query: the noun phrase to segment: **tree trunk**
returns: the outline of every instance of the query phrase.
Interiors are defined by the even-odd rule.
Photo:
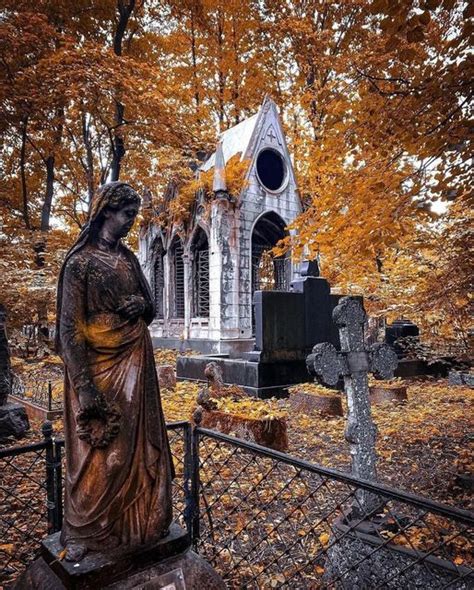
[[[193,72],[194,99],[197,113],[199,112],[200,102],[200,97],[198,81],[197,70],[196,40],[195,18],[194,9],[192,9],[191,14],[191,52]],[[199,117],[198,120],[199,123]]]
[[[21,187],[22,189],[22,212],[25,225],[27,229],[31,229],[28,210],[28,198],[26,178],[25,170],[26,154],[27,126],[28,120],[28,116],[23,121],[21,139],[20,164]]]
[[[94,192],[94,167],[93,152],[91,143],[90,126],[90,118],[88,122],[85,111],[82,114],[82,126],[83,140],[85,148],[86,154],[86,173],[88,197],[88,203],[90,206]]]
[[[122,128],[124,124],[124,106],[117,96],[116,100],[112,146],[111,180],[116,182],[119,178],[121,169],[121,162],[126,152],[125,145],[122,133]],[[117,3],[119,18],[113,41],[113,47],[114,53],[118,56],[122,56],[122,48],[124,35],[131,15],[135,7],[135,0],[129,0],[128,4],[122,0],[118,0]]]
[[[52,205],[55,175],[54,174],[55,158],[54,154],[49,155],[45,160],[46,172],[46,185],[45,196],[42,209],[41,220],[41,225],[40,227],[41,231],[49,231],[50,227],[50,217]]]

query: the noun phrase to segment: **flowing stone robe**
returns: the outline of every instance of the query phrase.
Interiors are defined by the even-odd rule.
[[[147,327],[153,318],[153,304],[150,292],[135,256],[121,244],[118,253],[104,251],[88,243],[72,252],[66,261],[59,284],[60,310],[59,322],[61,351],[66,367],[64,398],[64,414],[66,438],[66,474],[65,513],[61,539],[64,544],[72,540],[82,543],[91,550],[100,550],[116,543],[132,546],[150,542],[163,535],[172,520],[171,485],[174,472],[161,403],[151,340]],[[89,388],[93,383],[106,400],[117,404],[122,415],[119,434],[106,448],[94,448],[77,437],[76,415],[79,409],[78,393]],[[143,316],[131,321],[117,314],[118,308],[132,295],[144,297],[146,308]]]

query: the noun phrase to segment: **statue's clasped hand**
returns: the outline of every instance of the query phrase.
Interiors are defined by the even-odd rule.
[[[128,319],[134,319],[142,315],[145,311],[146,304],[143,298],[137,295],[133,295],[126,299],[122,306],[118,309],[118,313]]]

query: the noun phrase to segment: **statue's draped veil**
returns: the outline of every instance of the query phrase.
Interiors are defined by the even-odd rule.
[[[60,322],[62,307],[63,284],[64,274],[67,263],[72,255],[76,253],[86,246],[90,241],[96,237],[96,233],[100,227],[99,225],[101,214],[107,206],[116,210],[127,203],[133,202],[139,205],[141,201],[140,197],[128,183],[116,181],[101,186],[96,192],[93,197],[90,207],[88,220],[82,228],[80,233],[76,241],[69,250],[66,255],[59,274],[57,291],[55,347],[58,354],[61,354],[60,331]],[[147,282],[144,278],[141,271],[138,274],[141,289],[147,304],[154,306],[154,302],[150,288]]]

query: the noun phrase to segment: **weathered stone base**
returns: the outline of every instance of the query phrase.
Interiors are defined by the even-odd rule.
[[[12,403],[10,402],[0,407],[0,441],[5,440],[12,436],[18,439],[23,437],[30,427],[28,417],[24,407],[18,403]]]
[[[428,361],[420,359],[404,359],[400,359],[397,367],[394,372],[395,377],[405,378],[428,375],[426,376],[447,377],[449,364],[450,363],[454,362],[454,359],[445,358],[440,361],[429,363]]]
[[[316,410],[322,414],[328,416],[343,416],[343,408],[340,394],[332,395],[319,395],[299,390],[291,393],[289,398],[292,409],[302,412],[310,412]]]
[[[385,386],[372,386],[369,388],[370,394],[370,400],[372,404],[395,403],[402,403],[408,400],[407,393],[407,388],[403,386]]]
[[[87,554],[83,560],[77,564],[58,559],[62,547],[59,540],[60,532],[50,536],[42,542],[42,555],[27,569],[14,586],[14,590],[88,590],[99,589],[118,590],[145,589],[150,590],[159,589],[174,583],[176,590],[225,590],[225,585],[221,578],[206,561],[190,550],[189,535],[177,525],[172,525],[168,536],[152,545],[139,547],[132,550],[117,550],[107,553],[94,552]]]
[[[11,395],[8,399],[13,403],[19,404],[23,406],[29,419],[44,421],[48,420],[53,421],[58,419],[62,417],[63,413],[62,409],[56,410],[48,410],[45,408],[31,402],[27,400]]]
[[[177,380],[205,381],[204,370],[208,363],[214,362],[221,368],[224,385],[230,385],[235,384],[241,386],[244,391],[250,395],[263,399],[271,397],[288,397],[287,389],[293,385],[314,380],[307,371],[304,358],[300,360],[280,360],[273,362],[263,362],[256,360],[237,359],[229,358],[225,355],[217,355],[213,356],[200,356],[178,357],[177,362]]]
[[[336,537],[331,539],[330,543],[338,541],[328,549],[324,575],[325,587],[348,588],[352,590],[368,590],[379,588],[398,590],[402,588],[413,590],[435,590],[446,587],[455,590],[469,590],[474,585],[474,572],[464,567],[456,567],[448,561],[427,555],[423,561],[419,561],[423,554],[391,543],[382,547],[382,540],[376,536],[356,531],[348,532],[349,528],[338,521],[333,527]],[[466,575],[462,580],[456,581],[461,575]],[[365,560],[361,561],[364,557],[371,555]]]
[[[285,451],[288,447],[287,425],[285,419],[281,418],[265,419],[249,418],[228,413],[217,410],[204,410],[202,413],[202,418],[199,426],[235,436],[279,451]]]

